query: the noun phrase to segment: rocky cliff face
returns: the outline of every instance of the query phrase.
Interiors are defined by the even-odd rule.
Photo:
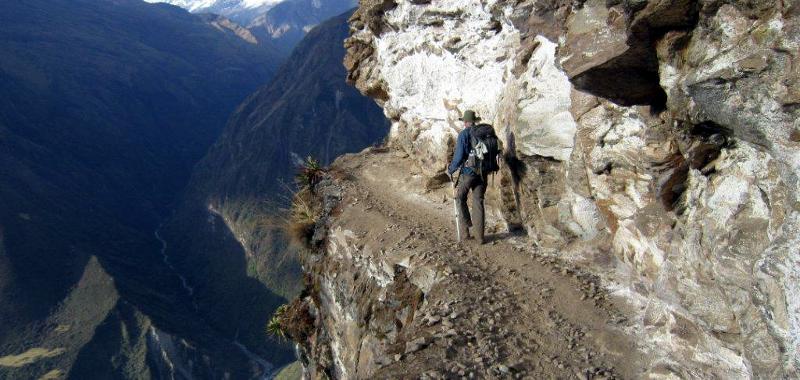
[[[350,21],[351,37],[346,40],[348,78],[363,94],[373,97],[392,121],[389,145],[412,157],[409,171],[430,179],[442,175],[460,127],[458,117],[465,109],[473,109],[494,127],[503,141],[506,164],[487,198],[497,230],[523,230],[528,236],[525,244],[540,253],[555,255],[600,276],[611,297],[630,306],[628,333],[636,338],[644,359],[635,377],[672,378],[789,378],[798,376],[800,361],[800,255],[797,232],[800,228],[800,162],[799,23],[800,3],[793,1],[502,1],[363,1]],[[333,336],[364,307],[375,303],[369,292],[331,298],[337,288],[319,285],[309,293],[317,329],[306,348],[307,362],[335,377],[345,377],[362,345],[395,340],[369,329],[322,345],[316,337]],[[382,259],[363,259],[356,264],[344,261],[336,270],[381,288],[381,300],[397,306],[409,301],[388,302],[406,293],[400,275],[378,275]],[[341,242],[330,236],[320,248],[323,255],[342,255]],[[328,267],[316,275],[323,280],[337,277]],[[391,312],[414,319],[400,305]],[[349,252],[360,252],[356,236]],[[422,185],[408,193],[424,193]]]

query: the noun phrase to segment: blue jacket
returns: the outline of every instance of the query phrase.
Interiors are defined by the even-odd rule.
[[[448,174],[452,175],[458,168],[462,166],[468,157],[471,149],[470,136],[470,131],[472,126],[461,131],[458,136],[457,141],[452,160],[448,168]],[[475,175],[474,171],[471,169],[466,167],[462,167],[462,174]]]

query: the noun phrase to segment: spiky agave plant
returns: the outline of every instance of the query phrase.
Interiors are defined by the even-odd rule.
[[[287,309],[287,305],[282,305],[276,309],[271,318],[268,322],[266,330],[268,334],[278,338],[282,340],[286,340],[287,338],[286,334],[282,326],[283,315]]]
[[[302,187],[307,187],[313,190],[313,186],[317,184],[321,178],[324,170],[319,161],[311,156],[308,156],[304,162],[300,166],[298,172],[295,177],[297,183]]]

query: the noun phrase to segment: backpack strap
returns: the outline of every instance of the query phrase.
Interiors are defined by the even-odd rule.
[[[473,150],[477,144],[477,139],[474,135],[474,126],[467,128],[468,132],[470,145],[470,149]]]

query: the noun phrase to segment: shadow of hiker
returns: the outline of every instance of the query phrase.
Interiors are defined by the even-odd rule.
[[[496,242],[498,242],[509,239],[513,237],[522,237],[526,236],[524,229],[520,228],[514,228],[509,231],[505,232],[489,234],[486,234],[485,239],[485,243],[490,244]]]

